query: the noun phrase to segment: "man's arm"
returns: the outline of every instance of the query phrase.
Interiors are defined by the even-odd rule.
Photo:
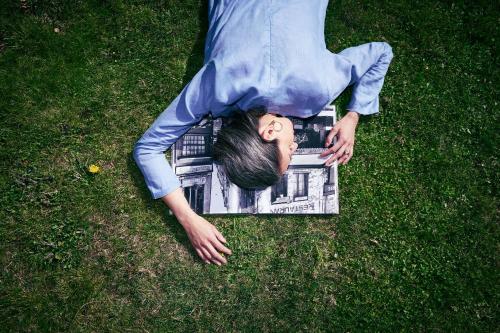
[[[193,126],[197,124],[210,110],[210,105],[213,94],[212,90],[215,72],[214,74],[213,64],[208,63],[199,71],[174,100],[157,118],[135,145],[133,155],[136,162],[144,176],[146,184],[154,199],[160,198],[170,193],[181,185],[164,154],[173,144]]]
[[[393,57],[392,49],[388,43],[382,42],[373,42],[345,49],[338,54],[333,54],[329,57],[330,63],[330,90],[336,98],[348,85],[354,85],[351,99],[347,107],[348,113],[335,124],[326,139],[325,146],[329,148],[319,156],[323,157],[333,154],[325,163],[328,167],[336,160],[343,164],[347,163],[353,155],[355,139],[355,131],[360,114],[365,115],[379,113],[379,97],[389,65]],[[337,135],[337,142],[332,147],[331,144]]]
[[[230,254],[230,250],[220,243],[226,241],[213,225],[195,213],[190,207],[180,187],[180,182],[166,159],[164,152],[170,148],[177,140],[209,113],[213,91],[214,71],[213,64],[208,63],[200,70],[176,98],[160,115],[135,145],[133,155],[136,162],[144,177],[146,184],[154,199],[162,198],[163,202],[169,207],[186,231],[199,256],[207,263],[212,262],[219,264],[228,262],[217,251]]]
[[[351,99],[346,109],[354,111],[362,115],[374,114],[379,112],[379,94],[382,88],[387,71],[393,56],[392,49],[388,43],[384,42],[373,42],[357,46],[348,48],[340,52],[338,56],[344,58],[351,66],[351,76],[349,85],[354,85]]]

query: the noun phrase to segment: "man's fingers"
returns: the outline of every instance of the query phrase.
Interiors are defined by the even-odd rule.
[[[211,255],[209,251],[202,247],[201,246],[200,251],[204,254],[205,258],[205,259],[210,260],[211,260]]]
[[[203,254],[199,249],[195,248],[196,251],[198,255],[202,260],[206,260]]]
[[[223,263],[223,264],[227,263],[227,261],[222,255],[210,244],[206,246],[206,249],[210,252],[212,260],[216,259],[216,262]]]
[[[226,239],[223,236],[215,227],[215,233],[217,240],[213,241],[212,243],[216,248],[219,252],[223,252],[229,255],[233,254],[232,253],[232,251],[223,244],[222,244],[219,242],[227,243]]]
[[[218,240],[224,243],[228,242],[226,240],[220,232],[216,229],[215,228],[215,233]]]
[[[219,266],[223,265],[222,264],[221,262],[214,258],[213,259],[212,257],[211,262]]]
[[[215,247],[218,252],[222,252],[228,255],[230,255],[232,254],[231,250],[226,247],[221,243],[217,241],[213,241],[212,243],[214,247]]]
[[[340,156],[338,158],[338,163],[340,164],[344,164],[345,160],[347,159],[349,155],[350,148],[349,146],[344,149],[344,153]]]
[[[326,166],[330,166],[336,159],[343,155],[345,150],[348,146],[349,145],[345,144],[337,150],[337,152],[324,163]]]
[[[351,158],[352,158],[354,149],[354,145],[352,145],[348,147],[348,153],[344,155],[346,156],[344,157],[346,157],[344,162],[343,163],[344,165],[348,163]]]
[[[201,250],[204,254],[207,259],[211,262],[220,266],[221,264],[217,259],[213,258],[212,254],[211,253],[208,248],[202,247]]]
[[[196,251],[199,256],[205,263],[210,264],[210,261],[208,260],[200,249],[195,248]]]
[[[351,158],[353,154],[353,145],[349,145],[344,151],[344,153],[343,155],[339,157],[338,162],[339,164],[346,165],[347,163]]]
[[[346,159],[344,162],[344,165],[348,163],[352,157],[353,155],[353,150],[352,150],[353,148],[351,147],[351,150]]]
[[[345,163],[348,157],[345,153],[344,155],[339,158],[338,161],[339,164],[345,165]]]
[[[328,147],[331,143],[336,134],[338,133],[339,127],[335,126],[330,130],[330,131],[325,141],[325,147]]]
[[[325,166],[329,166],[333,164],[335,162],[335,158],[334,157],[330,157],[324,164]]]
[[[320,157],[323,157],[328,155],[332,153],[334,153],[345,143],[344,140],[341,139],[337,141],[334,146],[324,151],[320,154]]]

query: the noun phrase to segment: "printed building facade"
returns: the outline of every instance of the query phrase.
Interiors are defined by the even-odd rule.
[[[213,126],[211,121],[208,121],[193,128],[175,143],[175,149],[172,149],[173,166],[176,174],[180,180],[185,196],[191,207],[197,214],[210,213],[213,163],[212,155]]]
[[[295,139],[298,143],[298,147],[286,172],[277,184],[263,190],[249,190],[240,188],[229,181],[224,172],[212,159],[212,146],[218,131],[223,126],[222,119],[204,120],[197,126],[193,128],[177,141],[174,147],[172,157],[172,165],[181,182],[187,200],[194,211],[200,214],[229,214],[233,213],[246,214],[338,214],[337,166],[326,167],[322,164],[325,160],[319,158],[319,154],[324,150],[323,146],[326,136],[333,125],[335,120],[335,109],[331,107],[321,112],[318,116],[307,119],[291,118],[294,125]]]

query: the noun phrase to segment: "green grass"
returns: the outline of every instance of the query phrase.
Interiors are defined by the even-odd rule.
[[[381,115],[362,120],[358,128],[355,158],[345,167],[340,167],[341,215],[334,217],[207,217],[227,238],[233,253],[227,266],[205,265],[194,252],[185,233],[160,201],[152,201],[130,153],[135,142],[202,65],[206,10],[199,1],[171,1],[152,2],[28,0],[4,2],[0,7],[0,238],[0,331],[149,331],[464,331],[497,331],[499,319],[498,228],[498,135],[499,131],[498,8],[493,2],[405,1],[330,1],[325,32],[328,47],[334,52],[369,41],[389,41],[395,54],[381,94]],[[95,176],[85,170],[93,162],[103,170]],[[336,101],[340,109],[349,101],[349,90]]]

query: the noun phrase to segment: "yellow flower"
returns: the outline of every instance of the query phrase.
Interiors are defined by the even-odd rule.
[[[99,172],[100,172],[100,167],[94,164],[93,164],[88,167],[88,171],[93,174],[95,174]]]

